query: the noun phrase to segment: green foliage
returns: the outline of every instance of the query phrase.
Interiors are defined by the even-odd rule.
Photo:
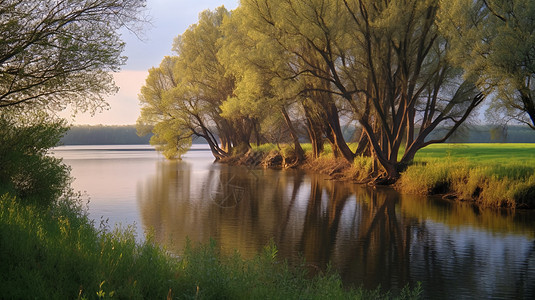
[[[219,41],[224,38],[221,27],[222,23],[229,13],[223,6],[213,11],[205,11],[200,14],[198,23],[191,26],[183,34],[176,38],[173,47],[177,55],[164,58],[158,68],[152,68],[140,95],[141,113],[137,123],[139,132],[143,133],[150,127],[155,135],[150,142],[170,158],[178,157],[190,147],[192,137],[202,137],[208,142],[214,155],[218,159],[229,155],[233,146],[244,144],[248,145],[252,130],[257,122],[246,114],[236,114],[226,115],[222,110],[224,102],[232,98],[236,78],[221,62],[217,55],[221,47]],[[235,101],[230,100],[228,105],[232,106]]]
[[[149,74],[139,96],[142,106],[141,115],[138,119],[136,127],[139,135],[145,135],[152,131],[153,135],[150,140],[151,145],[155,146],[157,150],[162,152],[167,158],[172,159],[179,158],[190,148],[192,141],[192,134],[191,125],[188,113],[190,112],[183,104],[180,100],[175,100],[176,92],[172,94],[172,90],[176,87],[176,79],[173,73],[178,60],[178,57],[165,57],[158,68],[153,68],[149,70]]]
[[[131,229],[100,233],[78,207],[70,203],[71,199],[45,210],[31,205],[24,205],[5,194],[0,201],[1,210],[0,223],[0,251],[2,259],[0,277],[0,283],[3,297],[12,298],[30,298],[42,295],[52,298],[75,298],[79,296],[94,298],[99,294],[108,297],[112,295],[128,298],[136,297],[149,298],[155,295],[166,295],[168,291],[166,285],[173,272],[171,267],[173,260],[166,256],[157,246],[149,242],[138,245]]]
[[[535,2],[528,0],[505,1],[501,0],[479,0],[475,1],[467,0],[441,0],[440,4],[442,8],[439,14],[439,23],[441,30],[449,39],[452,45],[452,59],[458,66],[462,66],[465,72],[465,76],[477,78],[477,85],[487,93],[496,96],[491,106],[490,119],[493,123],[497,121],[496,117],[502,113],[535,129],[535,106],[533,77],[535,77],[535,63],[532,58],[534,54],[535,38],[533,34],[535,27],[532,17],[535,13]]]
[[[32,201],[47,205],[56,199],[67,190],[70,181],[68,167],[62,164],[60,159],[54,158],[47,155],[47,151],[58,144],[60,139],[67,130],[64,121],[49,122],[46,113],[20,117],[16,121],[12,115],[5,114],[0,117],[0,194],[4,191],[8,191],[25,201]]]
[[[170,119],[156,124],[153,129],[154,135],[150,138],[150,143],[156,147],[156,150],[162,152],[167,159],[180,159],[182,155],[188,151],[192,143],[191,133],[176,123],[182,123],[181,120],[174,119]]]
[[[2,17],[0,23],[0,44],[2,48],[0,55],[0,108],[8,107],[22,109],[28,107],[54,111],[63,110],[68,104],[77,110],[84,111],[107,107],[104,97],[117,91],[111,72],[118,71],[126,58],[121,55],[124,45],[117,30],[125,26],[132,30],[140,20],[140,12],[145,4],[145,0],[61,0],[57,1],[39,0],[2,1],[0,12]]]

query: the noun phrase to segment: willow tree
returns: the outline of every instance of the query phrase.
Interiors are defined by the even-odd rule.
[[[299,100],[298,96],[300,83],[295,80],[283,80],[286,78],[292,76],[288,66],[291,59],[279,45],[263,32],[254,30],[255,23],[244,8],[240,7],[233,11],[230,17],[226,19],[223,26],[225,38],[221,40],[222,46],[218,54],[223,63],[236,78],[236,86],[232,96],[221,105],[223,116],[246,117],[257,121],[257,125],[263,125],[275,123],[280,127],[285,127],[289,133],[295,151],[296,157],[299,161],[304,160],[304,152],[299,141],[299,135],[295,118],[299,115],[295,108]],[[273,126],[265,126],[258,131],[270,130]]]
[[[302,84],[298,95],[306,100],[303,104],[310,136],[313,143],[322,136],[327,136],[334,146],[335,152],[352,161],[354,157],[343,136],[340,123],[339,108],[336,103],[338,96],[333,88],[328,64],[320,51],[331,51],[333,61],[340,57],[336,52],[340,51],[339,43],[344,43],[345,30],[343,20],[347,19],[340,12],[341,5],[335,1],[269,0],[247,0],[241,2],[241,7],[247,14],[250,19],[250,30],[255,31],[261,35],[263,39],[271,42],[281,48],[286,60],[287,73],[282,76],[291,81],[297,80]],[[329,27],[329,32],[326,36],[321,30],[324,25]],[[323,131],[318,134],[318,130]]]
[[[142,91],[141,99],[142,114],[139,120],[140,127],[147,125],[154,126],[154,143],[161,144],[165,149],[176,148],[178,154],[182,152],[183,146],[187,146],[191,138],[196,137],[204,138],[208,143],[215,158],[219,159],[228,156],[233,148],[243,149],[249,146],[250,139],[255,125],[254,120],[246,116],[224,115],[222,109],[223,104],[234,96],[235,82],[235,76],[222,64],[217,55],[221,47],[220,40],[224,38],[221,26],[224,19],[230,14],[223,6],[213,11],[205,11],[200,14],[198,23],[191,26],[183,34],[176,38],[173,48],[177,55],[173,59],[172,74],[162,68],[153,70],[157,73],[162,72],[166,73],[166,82],[172,83],[170,88],[165,88],[163,92],[158,94],[154,102],[147,101],[150,97],[152,90],[158,90],[158,81],[148,80],[144,90],[149,92],[148,98]]]
[[[191,147],[193,134],[187,113],[173,98],[171,92],[177,85],[178,80],[173,73],[178,60],[178,57],[165,57],[157,68],[151,68],[145,84],[141,89],[139,97],[141,105],[141,114],[137,122],[137,130],[140,135],[147,135],[151,130],[154,134],[151,138],[150,143],[155,146],[157,150],[163,153],[169,159],[179,158],[183,154]]]
[[[273,37],[286,51],[299,58],[300,63],[294,65],[295,76],[303,77],[315,83],[305,89],[308,93],[327,94],[345,101],[353,110],[356,118],[362,126],[373,151],[374,158],[382,167],[381,177],[390,182],[397,179],[401,170],[412,159],[418,150],[432,143],[445,141],[470,115],[483,99],[483,95],[477,90],[470,77],[461,78],[462,71],[451,66],[448,55],[451,48],[449,41],[442,36],[435,21],[440,6],[437,0],[386,1],[360,0],[356,1],[298,0],[246,0],[241,3],[259,23],[263,23],[266,32],[272,32]],[[351,152],[337,127],[339,116],[329,114],[330,101],[321,101],[317,104],[328,103],[322,107],[339,151],[351,162],[355,154]],[[447,128],[445,135],[433,140],[427,139],[438,126]],[[405,152],[401,155],[400,150],[405,142]]]
[[[456,64],[463,67],[469,76],[476,76],[478,86],[488,94],[495,92],[496,96],[491,108],[505,109],[507,115],[535,129],[535,62],[535,2],[528,0],[505,1],[501,0],[456,0],[454,1],[441,1],[442,10],[440,16],[440,24],[444,28],[443,32],[451,39],[455,52],[452,56]]]
[[[244,120],[248,120],[257,144],[260,144],[262,140],[260,126],[263,120],[272,115],[272,107],[269,96],[269,77],[267,72],[260,71],[259,67],[251,63],[251,58],[259,54],[254,49],[254,41],[249,38],[243,26],[243,17],[236,9],[232,14],[226,17],[221,28],[224,38],[219,40],[219,49],[217,55],[218,58],[227,71],[227,74],[232,74],[235,80],[235,85],[232,94],[220,104],[221,116],[235,123],[239,123]]]
[[[60,0],[56,1],[40,0],[1,0],[0,8],[0,108],[60,110],[71,104],[77,110],[92,110],[106,106],[105,96],[117,91],[110,72],[117,71],[127,58],[120,56],[124,46],[117,31],[124,26],[136,26],[141,19],[140,13],[145,4],[145,0]]]
[[[389,181],[395,180],[405,165],[412,160],[418,150],[432,143],[443,142],[464,122],[482,101],[484,97],[476,88],[471,77],[461,78],[461,71],[452,67],[448,55],[451,48],[448,40],[441,35],[436,24],[437,11],[441,9],[437,0],[415,1],[388,1],[380,3],[363,0],[351,2],[344,0],[344,4],[353,21],[352,32],[356,60],[354,64],[361,70],[361,81],[357,83],[354,94],[344,91],[345,98],[352,102],[368,103],[370,107],[360,114],[359,120],[367,134],[376,159],[385,170],[385,178]],[[439,125],[448,129],[443,136],[434,140],[426,140]],[[400,149],[404,139],[406,143],[405,151],[400,160]]]

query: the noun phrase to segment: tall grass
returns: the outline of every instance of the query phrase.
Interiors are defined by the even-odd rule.
[[[397,184],[404,193],[423,194],[451,193],[461,200],[474,200],[480,204],[487,206],[506,207],[535,207],[535,145],[531,144],[444,144],[422,149],[415,159],[415,163],[406,169]]]
[[[358,182],[365,182],[371,180],[374,172],[373,167],[373,160],[371,157],[361,156],[356,156],[351,167],[346,173],[346,177],[354,180]]]
[[[75,202],[66,200],[45,209],[41,206],[23,204],[6,194],[0,197],[0,297],[10,299],[46,298],[57,299],[136,298],[155,299],[169,298],[182,299],[321,299],[385,299],[394,297],[378,290],[370,291],[343,288],[339,276],[331,272],[314,276],[307,273],[305,267],[291,267],[277,260],[277,249],[270,244],[255,259],[245,260],[238,255],[223,256],[214,242],[207,245],[196,246],[189,244],[179,256],[169,254],[149,238],[141,244],[137,242],[132,228],[117,229],[110,231],[95,228],[83,211]],[[406,299],[419,297],[421,291],[419,287],[413,290],[404,289],[399,297]]]

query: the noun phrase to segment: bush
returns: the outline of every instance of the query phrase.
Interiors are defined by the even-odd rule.
[[[67,129],[63,121],[50,122],[45,114],[33,115],[25,119],[19,119],[15,120],[4,113],[0,118],[0,194],[7,191],[16,196],[20,200],[29,202],[36,201],[47,206],[68,189],[70,183],[69,168],[63,164],[60,159],[54,158],[47,155],[49,149],[57,145]]]
[[[150,298],[156,295],[167,295],[169,288],[169,281],[178,270],[176,263],[150,241],[138,245],[131,229],[109,232],[97,230],[87,216],[67,201],[52,205],[46,209],[41,206],[21,204],[12,197],[5,195],[0,199],[0,252],[2,260],[0,267],[0,287],[3,297],[8,298],[26,299],[43,296],[55,299],[70,299],[82,296],[94,298],[98,295],[110,297],[114,295],[127,298]]]

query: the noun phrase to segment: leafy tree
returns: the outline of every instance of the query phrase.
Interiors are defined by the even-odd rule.
[[[242,151],[248,147],[253,130],[257,125],[257,121],[246,113],[225,115],[221,109],[225,102],[230,98],[228,106],[232,106],[232,99],[235,86],[235,76],[222,64],[217,55],[221,47],[220,41],[223,37],[221,26],[224,19],[230,14],[223,6],[213,11],[205,11],[200,14],[198,23],[193,25],[175,40],[173,48],[178,56],[168,59],[171,66],[166,63],[166,67],[152,70],[140,98],[142,106],[142,114],[138,122],[141,128],[148,126],[154,126],[154,133],[153,142],[167,149],[184,149],[193,137],[202,137],[207,141],[215,158],[219,159],[228,156],[234,148]]]
[[[354,57],[358,58],[350,68],[357,66],[365,72],[360,75],[360,81],[355,78],[351,80],[352,84],[348,89],[339,84],[346,99],[353,103],[357,101],[370,106],[360,110],[359,120],[368,136],[376,159],[386,172],[385,178],[389,181],[396,180],[404,166],[411,161],[418,150],[432,143],[444,142],[465,121],[484,98],[475,87],[470,77],[464,79],[460,78],[460,71],[452,67],[447,55],[451,49],[448,41],[441,35],[435,22],[438,10],[443,9],[436,0],[399,2],[390,0],[377,6],[373,1],[344,2],[353,22]],[[449,128],[441,139],[425,140],[439,125]],[[398,158],[403,139],[406,144],[403,156]]]
[[[27,202],[31,201],[46,205],[52,203],[68,189],[70,181],[69,168],[63,164],[61,160],[48,155],[48,150],[57,145],[67,129],[63,121],[50,121],[48,114],[38,113],[24,116],[9,114],[0,114],[0,195],[7,192]]]
[[[147,135],[151,130],[154,134],[149,142],[155,146],[157,150],[162,152],[168,159],[178,158],[190,148],[192,141],[192,134],[187,132],[188,123],[183,121],[188,119],[180,118],[185,111],[172,105],[169,93],[178,84],[173,71],[178,60],[178,57],[165,57],[158,68],[151,68],[145,84],[142,88],[139,98],[142,105],[141,114],[137,122],[138,135]]]
[[[290,80],[282,80],[286,76],[292,76],[288,72],[288,62],[289,58],[281,47],[275,43],[267,36],[261,33],[249,30],[254,24],[247,13],[242,8],[238,8],[223,22],[223,33],[225,38],[220,41],[222,46],[218,53],[218,57],[224,65],[234,76],[236,81],[233,93],[221,106],[223,116],[232,117],[250,118],[256,125],[260,125],[264,128],[255,129],[257,144],[265,136],[273,136],[273,131],[280,131],[280,128],[286,128],[289,135],[293,144],[296,156],[299,161],[304,160],[304,152],[299,141],[299,134],[289,112],[295,106],[298,95],[296,88],[299,84]],[[280,136],[278,137],[274,142],[281,142]]]
[[[461,80],[459,71],[452,67],[448,60],[447,54],[450,49],[448,41],[441,36],[435,21],[439,6],[437,1],[387,1],[381,2],[361,0],[357,1],[293,0],[246,0],[241,2],[253,18],[263,25],[263,32],[271,33],[274,39],[288,52],[299,59],[297,63],[293,65],[295,76],[303,77],[307,85],[304,92],[312,96],[321,117],[326,120],[330,130],[325,132],[327,136],[345,158],[351,162],[354,156],[341,134],[338,99],[344,99],[362,126],[372,148],[373,155],[384,171],[383,177],[390,181],[395,180],[404,166],[413,158],[417,150],[431,143],[445,141],[468,117],[484,98],[469,80]],[[425,139],[440,125],[450,127],[442,138],[430,141]],[[404,140],[406,150],[402,158],[397,158]]]
[[[107,106],[104,100],[105,95],[114,93],[117,89],[109,72],[118,71],[120,65],[124,64],[126,58],[120,55],[124,47],[117,30],[124,26],[134,27],[140,19],[139,15],[145,4],[145,0],[0,0],[0,108],[26,108],[30,106],[51,111],[63,110],[67,105],[82,111],[93,110]]]
[[[463,67],[469,76],[477,77],[477,85],[488,94],[496,92],[496,96],[492,108],[500,108],[505,109],[507,114],[518,121],[526,124],[535,129],[535,63],[535,2],[528,0],[457,0],[453,1],[441,1],[442,10],[440,16],[440,20],[443,31],[452,41],[452,47],[456,51],[451,55],[456,64]]]
[[[339,107],[329,78],[328,66],[319,52],[317,47],[323,49],[334,45],[336,50],[336,42],[340,40],[343,30],[344,15],[340,15],[339,3],[331,1],[248,0],[242,1],[241,6],[245,13],[250,19],[250,29],[256,32],[261,46],[272,45],[270,49],[279,48],[273,54],[264,56],[273,59],[270,64],[283,67],[277,73],[280,79],[299,83],[294,89],[298,88],[296,96],[301,98],[310,139],[316,156],[322,148],[323,138],[327,137],[333,145],[335,154],[339,154],[351,161],[354,156],[344,140],[340,124]],[[325,22],[336,25],[329,35],[322,35],[321,29],[323,25],[315,22]]]
[[[464,58],[455,54],[459,40],[447,32],[448,25],[444,20],[450,6],[439,0],[382,1],[364,0],[353,1],[339,0],[243,0],[239,8],[231,14],[221,8],[214,12],[203,12],[199,21],[178,38],[175,49],[178,55],[170,80],[175,86],[159,94],[157,103],[151,104],[154,116],[144,115],[142,119],[152,125],[161,123],[162,134],[154,139],[166,140],[165,136],[174,141],[199,136],[207,139],[216,158],[228,156],[231,146],[248,145],[254,131],[258,143],[260,136],[258,126],[273,119],[265,116],[281,113],[298,153],[300,148],[299,137],[293,123],[299,117],[304,118],[315,153],[319,154],[324,138],[331,143],[335,153],[351,162],[368,148],[378,166],[375,174],[388,182],[395,181],[403,169],[414,157],[418,150],[430,144],[444,142],[466,121],[485,98],[485,87],[477,74],[458,62]],[[341,123],[342,118],[344,122],[359,121],[363,134],[357,151],[352,151],[344,138]],[[471,32],[469,43],[481,37]],[[491,7],[488,1],[483,1],[482,9]],[[492,15],[498,15],[497,10],[490,9]],[[301,113],[295,114],[297,103]],[[342,116],[349,108],[352,113]],[[179,146],[168,141],[175,149]]]

